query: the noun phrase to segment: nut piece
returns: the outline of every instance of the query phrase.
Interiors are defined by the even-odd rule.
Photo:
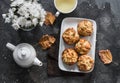
[[[76,63],[78,58],[78,54],[77,53],[74,49],[70,48],[66,49],[65,49],[62,54],[62,59],[64,63],[68,65],[72,65]]]
[[[79,70],[86,71],[88,71],[92,69],[94,65],[94,60],[88,55],[81,55],[78,59],[78,63],[77,63]]]
[[[88,53],[90,51],[91,47],[91,46],[90,42],[84,39],[81,39],[76,43],[75,48],[75,49],[78,53],[83,55]]]
[[[66,29],[62,36],[63,40],[68,44],[72,44],[76,43],[79,39],[79,36],[77,32],[72,28],[67,28],[69,29]]]
[[[47,12],[47,14],[45,18],[45,24],[48,25],[52,25],[54,22],[56,18],[51,12]]]
[[[77,25],[78,34],[82,36],[90,36],[92,34],[93,30],[93,26],[92,22],[87,20],[82,20],[84,21],[79,22],[78,27]]]
[[[100,50],[99,53],[100,58],[104,64],[110,64],[112,61],[112,55],[110,51],[111,50],[106,49],[108,50]]]
[[[56,40],[54,37],[46,34],[47,35],[43,35],[39,42],[39,43],[42,47],[42,49],[46,49],[51,47],[52,45],[52,43],[53,45]]]

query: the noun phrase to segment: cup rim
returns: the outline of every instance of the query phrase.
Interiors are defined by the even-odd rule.
[[[58,9],[55,2],[57,0],[54,0],[54,5],[57,10],[61,13],[65,14],[73,12],[76,8],[78,3],[78,0],[76,0],[76,4],[75,4],[74,8],[73,8],[68,12],[63,12]]]

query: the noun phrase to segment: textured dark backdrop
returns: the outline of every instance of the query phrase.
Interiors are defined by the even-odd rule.
[[[61,14],[57,19],[54,25],[54,27],[50,26],[48,26],[38,27],[30,32],[24,32],[20,30],[19,31],[15,31],[10,25],[11,24],[5,24],[3,19],[2,18],[1,14],[3,13],[7,13],[9,11],[7,11],[9,7],[10,1],[8,0],[0,0],[0,83],[120,83],[120,33],[120,0],[78,0],[78,5],[75,11],[69,14],[65,15]],[[40,37],[44,34],[54,34],[58,35],[61,26],[61,22],[63,18],[68,17],[80,17],[94,19],[97,23],[98,30],[97,31],[97,38],[96,53],[95,68],[93,72],[88,74],[86,74],[83,76],[75,76],[71,77],[67,76],[61,77],[56,77],[48,76],[47,73],[47,51],[42,51],[40,47],[36,44],[39,40]],[[20,43],[25,42],[32,44],[35,48],[37,52],[38,58],[44,63],[44,67],[38,67],[34,66],[28,69],[24,69],[17,66],[13,60],[12,56],[12,52],[5,47],[5,46],[7,42],[10,42],[16,45]],[[101,49],[110,49],[113,55],[113,63],[109,65],[105,65],[100,61],[98,55],[98,51]],[[43,6],[46,10],[54,13],[57,11],[56,10],[53,3],[53,0],[39,0],[39,1]]]

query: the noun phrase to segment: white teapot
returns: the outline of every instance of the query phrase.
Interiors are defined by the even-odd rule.
[[[11,43],[7,43],[6,46],[8,48],[13,51],[13,57],[15,61],[19,66],[24,67],[26,68],[31,66],[34,65],[42,66],[43,64],[36,56],[36,52],[32,45],[26,43],[22,43],[16,46],[12,45]]]

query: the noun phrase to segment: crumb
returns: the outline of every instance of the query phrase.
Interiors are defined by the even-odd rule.
[[[100,49],[99,54],[101,61],[105,64],[110,64],[112,61],[112,55],[110,51],[111,50],[106,49],[108,50],[101,50]]]
[[[45,18],[45,24],[48,25],[53,25],[54,22],[56,18],[51,12],[47,12],[47,14]]]
[[[42,49],[48,49],[49,48],[55,43],[56,39],[52,36],[45,34],[47,35],[43,35],[39,42],[39,43],[42,47]]]

